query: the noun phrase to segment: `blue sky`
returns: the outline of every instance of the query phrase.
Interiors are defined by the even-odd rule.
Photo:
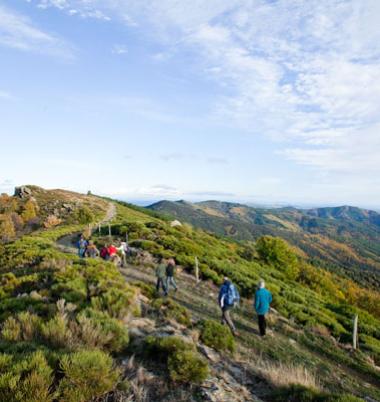
[[[16,185],[27,183],[107,194],[129,199],[222,199],[255,202],[284,202],[300,204],[351,204],[373,207],[380,207],[380,30],[378,22],[380,3],[376,0],[182,0],[0,0],[0,191],[10,191]]]

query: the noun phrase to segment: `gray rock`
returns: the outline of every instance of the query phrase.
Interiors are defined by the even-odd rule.
[[[209,347],[208,347],[205,345],[200,345],[199,344],[198,349],[206,358],[215,363],[219,362],[220,360],[220,355],[214,351],[214,350]]]
[[[16,196],[22,199],[30,197],[32,195],[32,191],[29,187],[25,186],[18,186],[20,187],[16,187],[14,192],[14,196]]]

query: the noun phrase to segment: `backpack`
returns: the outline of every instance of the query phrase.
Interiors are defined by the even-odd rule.
[[[105,259],[105,258],[109,255],[108,250],[106,247],[103,247],[100,253],[100,256]]]
[[[239,294],[235,286],[231,283],[228,287],[226,297],[225,296],[226,305],[231,306],[232,306],[236,303],[239,302],[240,298]]]
[[[86,241],[84,239],[80,239],[78,242],[78,248],[82,249],[86,248]]]

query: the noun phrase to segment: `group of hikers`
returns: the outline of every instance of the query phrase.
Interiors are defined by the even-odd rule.
[[[234,335],[238,336],[239,334],[233,322],[230,314],[231,310],[239,304],[240,296],[235,286],[228,277],[225,277],[219,292],[218,300],[222,313],[222,323],[228,325]],[[270,306],[272,302],[272,296],[269,290],[265,289],[265,281],[261,279],[258,283],[258,286],[254,298],[254,308],[258,317],[259,333],[262,337],[266,335],[266,316],[270,310]]]
[[[225,277],[222,285],[219,291],[218,300],[222,315],[222,324],[227,324],[234,336],[239,336],[230,314],[232,309],[233,309],[239,305],[240,297],[235,285],[231,282],[229,278]],[[262,337],[266,335],[266,316],[270,310],[270,306],[272,302],[272,296],[269,290],[265,289],[265,281],[261,279],[258,283],[258,287],[255,293],[254,300],[254,308],[258,317],[259,333]],[[161,259],[156,269],[156,289],[158,293],[162,289],[166,297],[168,295],[170,286],[171,284],[176,292],[177,290],[177,285],[174,277],[176,264],[174,259],[170,258],[166,263],[164,259]]]
[[[116,246],[112,243],[104,245],[100,250],[96,247],[95,243],[91,240],[87,240],[82,234],[77,243],[78,253],[79,257],[84,258],[95,258],[100,257],[105,260],[112,262],[116,265],[122,265],[126,266],[126,258],[130,252],[127,242],[123,241],[120,241],[120,245]]]
[[[127,242],[120,240],[120,245],[116,246],[113,244],[104,245],[99,252],[93,241],[87,239],[82,235],[78,241],[77,245],[78,249],[78,255],[82,258],[95,258],[100,257],[117,265],[122,265],[126,266],[126,258],[130,251]],[[228,325],[231,331],[235,336],[239,335],[231,317],[231,312],[235,307],[239,305],[240,297],[236,287],[227,276],[225,277],[218,296],[218,300],[222,315],[222,323]],[[166,260],[161,258],[156,269],[156,289],[158,293],[162,290],[166,297],[169,293],[170,286],[172,286],[175,292],[178,290],[175,278],[176,263],[173,257]],[[272,294],[266,289],[264,280],[260,280],[254,298],[254,308],[258,317],[258,323],[260,336],[266,336],[266,316],[269,311],[272,300]]]
[[[156,289],[158,293],[162,287],[165,296],[167,296],[169,292],[170,284],[174,289],[174,291],[177,291],[177,286],[176,282],[174,278],[175,272],[175,266],[176,266],[174,258],[170,258],[166,264],[164,259],[161,259],[156,269],[156,279],[157,277]]]

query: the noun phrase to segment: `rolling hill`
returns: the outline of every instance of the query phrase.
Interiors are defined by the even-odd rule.
[[[349,206],[318,208],[305,210],[289,207],[268,209],[250,207],[242,204],[214,201],[191,203],[184,201],[161,201],[148,207],[149,209],[161,212],[193,225],[221,236],[226,236],[240,241],[245,240],[254,241],[263,235],[279,236],[298,248],[308,261],[318,266],[322,266],[375,288],[380,286],[380,213]]]
[[[165,215],[129,204],[95,196],[29,186],[12,197],[2,195],[0,206],[1,234],[8,233],[0,239],[0,401],[19,402],[162,401],[267,402],[285,401],[342,402],[376,401],[380,399],[380,294],[343,277],[314,267],[297,256],[296,251],[280,238],[262,238],[255,245],[250,241],[237,241],[186,225],[172,227],[169,218]],[[131,250],[125,267],[99,258],[79,258],[74,242],[82,235],[92,240],[98,248],[111,243],[119,244],[127,233]],[[232,312],[240,336],[233,338],[228,328],[219,324],[220,312],[217,302],[218,289],[225,275],[230,276],[242,295],[241,305]],[[273,311],[268,318],[270,330],[266,338],[258,337],[256,318],[252,308],[252,297],[259,278],[264,278],[274,298]],[[175,257],[179,290],[165,298],[155,290],[155,268],[160,260]],[[359,315],[359,350],[351,347],[352,316]],[[200,282],[194,278],[194,256],[199,260]]]

